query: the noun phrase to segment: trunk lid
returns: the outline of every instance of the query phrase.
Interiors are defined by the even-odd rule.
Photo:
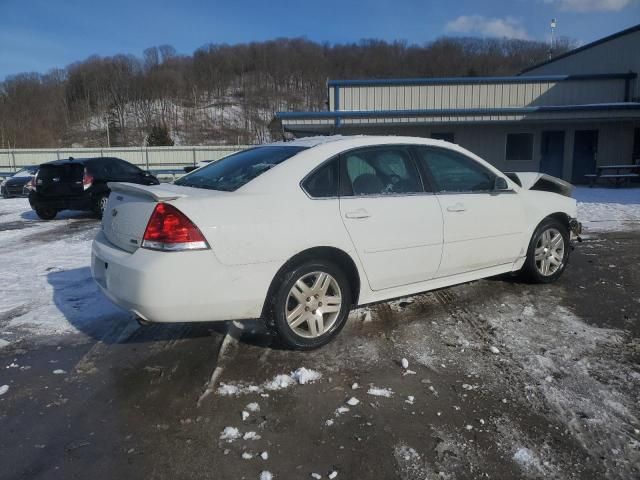
[[[211,192],[185,187],[176,186],[171,184],[163,184],[155,186],[149,186],[127,183],[117,183],[109,182],[108,185],[111,191],[102,219],[102,229],[109,242],[122,249],[129,252],[134,252],[140,247],[148,222],[158,202],[168,202],[194,196],[210,196]]]
[[[47,197],[77,195],[82,194],[84,190],[83,183],[84,170],[85,168],[82,163],[70,161],[61,161],[42,164],[39,168],[36,180],[36,186],[38,194]]]

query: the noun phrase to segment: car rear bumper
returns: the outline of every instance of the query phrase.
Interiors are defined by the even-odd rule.
[[[35,192],[31,192],[29,195],[29,203],[33,209],[40,207],[52,208],[58,210],[92,210],[94,206],[93,203],[92,198],[89,194],[70,197],[44,197]]]
[[[113,246],[100,231],[93,243],[91,265],[93,277],[104,293],[115,303],[148,321],[157,322],[187,322],[237,320],[257,318],[261,316],[263,304],[270,283],[278,268],[275,264],[262,264],[227,266],[221,264],[210,250],[175,252],[162,252],[139,248],[133,254]]]

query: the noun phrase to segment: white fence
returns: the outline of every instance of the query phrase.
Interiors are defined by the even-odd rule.
[[[12,172],[18,170],[23,166],[36,165],[50,161],[72,157],[81,158],[107,156],[118,157],[147,170],[170,170],[181,169],[185,166],[194,165],[201,160],[217,160],[243,149],[249,147],[245,145],[237,145],[231,146],[226,145],[222,146],[185,146],[163,147],[125,147],[103,148],[75,148],[53,149],[0,149],[0,172]]]

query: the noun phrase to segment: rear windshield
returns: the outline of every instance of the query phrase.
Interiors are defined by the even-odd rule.
[[[242,151],[219,160],[190,173],[175,181],[176,185],[224,191],[234,191],[266,171],[293,156],[308,147],[292,146],[265,146]]]

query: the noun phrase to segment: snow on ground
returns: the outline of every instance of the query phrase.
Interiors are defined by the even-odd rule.
[[[86,213],[78,212],[62,212],[56,220],[48,222],[39,220],[31,209],[26,199],[2,199],[0,203],[0,264],[2,271],[0,278],[0,338],[6,341],[28,334],[37,335],[63,334],[90,329],[97,322],[108,322],[127,314],[106,299],[92,279],[90,269],[91,242],[99,227],[99,222]]]
[[[217,390],[218,395],[223,396],[234,396],[242,394],[261,393],[265,391],[275,391],[285,389],[297,384],[303,385],[317,381],[322,377],[321,373],[304,367],[300,367],[289,374],[279,374],[273,377],[273,379],[266,381],[260,385],[256,385],[240,383],[227,383],[221,382]],[[246,408],[258,408],[254,411],[259,411],[259,406],[254,403],[250,403]]]
[[[587,233],[593,231],[623,230],[640,229],[640,188],[592,188],[580,186],[575,188],[573,196],[578,202],[578,218],[583,224]]]

